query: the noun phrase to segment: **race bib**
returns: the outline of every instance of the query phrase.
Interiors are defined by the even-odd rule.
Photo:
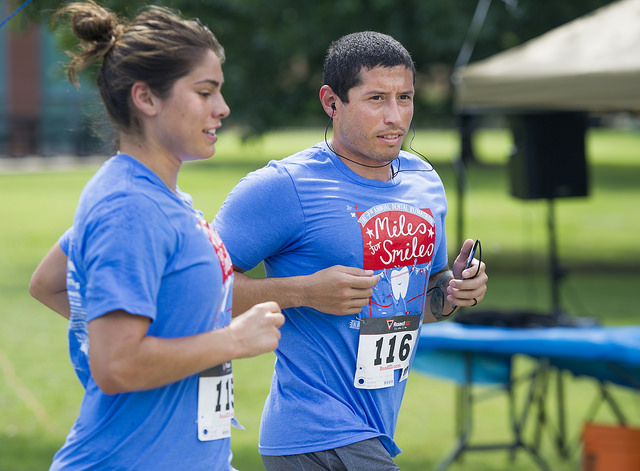
[[[198,395],[198,437],[200,441],[209,441],[231,437],[231,425],[234,414],[233,379],[231,367],[231,362],[226,362],[217,366],[204,371],[200,373]]]
[[[375,389],[393,386],[395,382],[394,377],[394,371],[398,369],[402,370],[400,381],[404,381],[408,377],[410,361],[417,338],[420,324],[420,314],[385,317],[365,318],[360,320],[360,333],[354,384],[356,388],[365,389]]]

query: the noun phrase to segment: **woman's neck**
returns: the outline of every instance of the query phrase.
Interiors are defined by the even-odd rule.
[[[120,152],[127,154],[136,159],[156,174],[167,186],[172,192],[176,193],[178,172],[181,166],[181,161],[174,156],[167,153],[165,149],[146,141],[140,137],[123,134],[120,139]]]

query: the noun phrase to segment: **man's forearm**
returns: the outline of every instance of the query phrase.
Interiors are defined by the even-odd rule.
[[[336,265],[318,271],[310,275],[275,278],[253,279],[237,271],[234,287],[234,313],[240,313],[259,302],[276,301],[282,309],[302,306],[309,307],[324,313],[336,315],[351,315],[359,313],[363,307],[367,305],[373,292],[372,287],[379,281],[379,276],[373,274],[372,270]]]
[[[426,308],[423,322],[426,323],[436,322],[451,318],[455,307],[447,300],[447,290],[450,280],[454,278],[452,271],[447,269],[438,272],[430,277],[428,285],[427,298],[425,304]]]
[[[300,306],[301,302],[298,295],[298,291],[301,277],[273,278],[253,278],[236,270],[234,276],[233,301],[233,317],[246,311],[256,304],[269,301],[274,301],[278,303],[281,309],[292,307]]]

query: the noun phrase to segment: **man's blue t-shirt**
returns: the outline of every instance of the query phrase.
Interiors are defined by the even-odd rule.
[[[73,228],[60,239],[60,245],[68,256],[67,287],[71,309],[69,328],[69,345],[72,362],[85,391],[79,415],[63,446],[54,457],[52,469],[92,469],[167,470],[184,469],[229,470],[231,457],[229,438],[207,441],[198,440],[198,374],[166,386],[145,391],[110,395],[103,394],[92,378],[89,363],[88,322],[117,309],[151,319],[147,335],[166,338],[189,336],[226,326],[231,320],[231,296],[233,279],[230,260],[222,243],[200,212],[193,209],[189,196],[183,193],[174,194],[152,171],[130,156],[119,154],[105,163],[83,190],[75,215]]]
[[[326,450],[378,437],[393,457],[400,451],[393,440],[398,414],[415,345],[423,315],[428,276],[447,266],[445,227],[446,200],[442,182],[432,167],[414,155],[402,151],[393,165],[402,171],[386,182],[364,179],[352,171],[323,143],[249,174],[233,189],[214,220],[214,226],[224,241],[235,266],[247,271],[263,261],[268,278],[307,275],[335,265],[372,269],[380,278],[368,305],[357,315],[345,316],[330,315],[305,307],[286,309],[271,388],[262,416],[259,450],[264,455],[288,455]],[[361,365],[370,361],[374,373],[364,374]]]

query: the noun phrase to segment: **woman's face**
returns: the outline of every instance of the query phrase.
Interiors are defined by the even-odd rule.
[[[161,100],[160,110],[152,128],[154,136],[162,148],[181,161],[207,159],[215,153],[216,133],[221,126],[222,120],[228,116],[230,111],[221,92],[224,79],[220,60],[212,50],[208,50],[192,71],[175,82],[168,97]]]

